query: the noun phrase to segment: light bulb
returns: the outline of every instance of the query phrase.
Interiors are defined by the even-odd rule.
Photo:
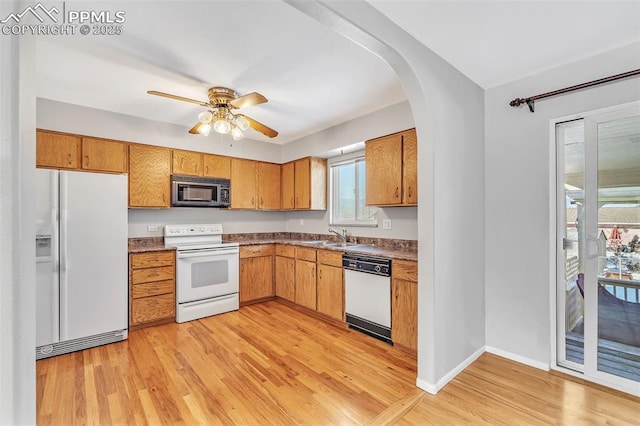
[[[198,116],[199,121],[204,124],[209,124],[211,121],[213,117],[213,113],[210,111],[202,111]]]
[[[201,124],[203,125],[199,126],[198,131],[201,135],[208,136],[208,133],[209,135],[211,129],[211,125],[209,124]]]
[[[214,122],[213,127],[215,131],[222,134],[226,134],[230,132],[231,128],[231,126],[229,122],[224,118],[219,118]]]
[[[241,131],[245,131],[250,127],[250,123],[243,115],[239,115],[235,117],[235,123]]]
[[[233,126],[231,130],[231,133],[233,140],[237,141],[243,138],[243,133],[241,129],[239,127]]]

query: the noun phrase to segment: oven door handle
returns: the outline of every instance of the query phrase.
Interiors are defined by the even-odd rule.
[[[198,249],[191,251],[178,251],[177,257],[181,259],[201,257],[206,257],[222,255],[236,254],[240,251],[236,248],[232,248],[228,249]]]

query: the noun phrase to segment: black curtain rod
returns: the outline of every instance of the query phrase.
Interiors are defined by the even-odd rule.
[[[631,71],[603,78],[553,91],[525,98],[516,98],[509,103],[513,107],[518,107],[521,105],[526,103],[533,114],[534,110],[534,101],[541,99],[587,88],[634,76],[640,75],[640,69]]]

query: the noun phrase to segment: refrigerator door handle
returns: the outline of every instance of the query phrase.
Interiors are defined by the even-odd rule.
[[[59,199],[60,222],[59,243],[60,247],[59,252],[60,265],[59,280],[60,284],[59,289],[59,311],[60,315],[59,319],[60,341],[68,340],[68,276],[67,272],[68,268],[67,259],[68,255],[67,250],[68,217],[67,182],[67,174],[61,171],[60,176]]]

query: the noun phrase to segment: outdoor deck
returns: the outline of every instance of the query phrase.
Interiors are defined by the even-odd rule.
[[[640,348],[602,339],[599,339],[598,352],[598,369],[602,371],[632,380],[640,382]],[[584,364],[584,337],[582,331],[582,324],[570,332],[568,332],[566,338],[566,359],[580,364]]]

